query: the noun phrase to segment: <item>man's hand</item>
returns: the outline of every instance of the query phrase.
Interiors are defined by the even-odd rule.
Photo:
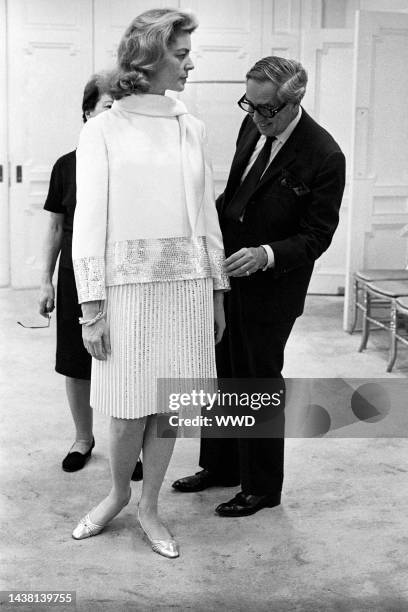
[[[111,349],[108,325],[104,319],[101,319],[91,326],[82,326],[82,336],[84,345],[89,354],[93,357],[99,360],[107,360],[107,355],[111,353]]]
[[[225,272],[230,276],[237,277],[248,276],[261,269],[267,264],[268,258],[267,254],[264,248],[262,246],[256,247],[243,248],[236,252],[226,259],[225,264],[224,262]]]

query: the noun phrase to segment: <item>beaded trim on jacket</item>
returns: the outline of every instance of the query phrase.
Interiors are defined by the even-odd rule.
[[[225,258],[223,249],[208,249],[206,236],[199,236],[194,240],[184,237],[131,240],[108,245],[105,258],[89,257],[79,259],[74,261],[76,282],[79,302],[98,300],[105,298],[105,287],[124,284],[163,281],[186,280],[213,277],[214,289],[225,289],[230,288],[228,278],[223,271],[223,263]]]

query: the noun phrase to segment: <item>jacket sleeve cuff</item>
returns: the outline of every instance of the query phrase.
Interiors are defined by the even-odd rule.
[[[105,276],[105,263],[103,257],[86,257],[73,260],[78,298],[79,304],[86,302],[106,299]]]
[[[224,269],[225,254],[223,249],[209,249],[209,257],[211,269],[213,280],[213,286],[214,290],[223,290],[225,291],[230,289],[230,284],[228,276],[225,272]]]

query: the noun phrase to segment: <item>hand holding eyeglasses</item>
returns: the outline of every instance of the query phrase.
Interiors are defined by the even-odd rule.
[[[17,321],[17,325],[18,324],[25,328],[30,329],[35,329],[46,328],[50,327],[51,315],[50,313],[54,310],[55,306],[55,291],[53,286],[51,282],[46,282],[41,285],[40,295],[38,303],[39,307],[39,314],[47,319],[47,321],[44,325],[30,324],[26,324],[20,321]]]

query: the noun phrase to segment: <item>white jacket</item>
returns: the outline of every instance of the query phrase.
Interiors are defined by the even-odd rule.
[[[223,270],[224,252],[215,204],[211,170],[204,153],[205,131],[202,122],[190,115],[182,102],[166,96],[143,94],[129,96],[114,102],[111,109],[88,121],[81,132],[77,154],[77,204],[75,213],[72,252],[79,302],[106,299],[105,286],[144,282],[178,280],[213,277],[215,289],[229,289],[228,279]]]

